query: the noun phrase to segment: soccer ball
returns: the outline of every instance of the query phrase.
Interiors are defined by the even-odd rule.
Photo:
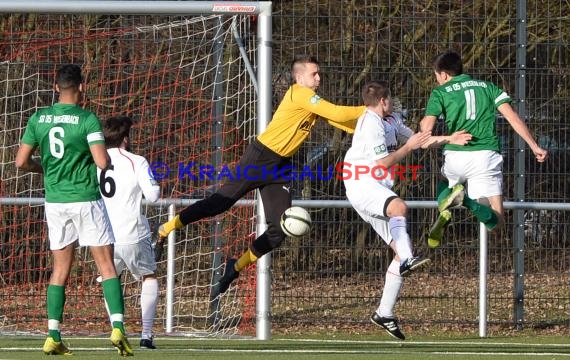
[[[284,213],[282,214],[280,222],[282,230],[289,236],[294,237],[300,237],[306,234],[310,231],[311,225],[312,223],[310,215],[303,207],[293,206],[284,211]]]

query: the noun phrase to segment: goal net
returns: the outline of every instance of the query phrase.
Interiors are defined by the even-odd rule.
[[[14,167],[15,154],[28,119],[38,108],[49,106],[57,99],[53,87],[55,72],[60,65],[70,63],[81,65],[85,76],[85,93],[83,106],[95,112],[101,119],[124,114],[131,115],[137,122],[131,133],[131,151],[146,157],[159,175],[163,200],[158,206],[146,205],[144,210],[155,232],[157,226],[167,220],[168,203],[177,201],[177,211],[185,200],[205,198],[224,180],[217,172],[226,167],[231,168],[256,133],[257,92],[255,75],[257,52],[256,16],[219,14],[195,16],[44,14],[5,13],[1,16],[0,45],[3,61],[0,65],[0,94],[2,109],[0,161],[0,236],[1,241],[0,306],[0,332],[46,332],[45,299],[51,266],[43,208],[43,180],[41,176],[22,173]],[[253,328],[255,319],[255,271],[248,269],[228,292],[220,297],[214,297],[211,290],[221,273],[226,258],[240,254],[255,236],[255,206],[237,206],[217,218],[200,221],[177,233],[174,262],[174,286],[172,294],[172,332],[205,335],[247,333]],[[107,333],[109,328],[97,272],[87,249],[79,248],[67,289],[67,297],[62,333]],[[140,332],[140,284],[127,272],[122,276],[126,301],[127,332]],[[166,321],[166,255],[158,266],[160,296],[155,332],[163,332]]]

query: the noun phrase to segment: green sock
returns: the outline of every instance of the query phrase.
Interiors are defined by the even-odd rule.
[[[491,207],[481,204],[465,195],[464,197],[463,204],[466,208],[468,208],[479,221],[485,224],[488,229],[492,229],[496,227],[498,223],[498,218],[495,212]]]
[[[59,327],[59,323],[63,321],[63,310],[66,299],[65,296],[65,286],[55,285],[49,284],[47,290],[47,302],[48,324],[48,335],[53,338],[53,340],[57,342],[61,341],[61,336]],[[49,320],[53,320],[57,321],[57,328],[49,329]]]
[[[450,194],[452,190],[449,186],[449,182],[446,180],[440,180],[442,181],[438,181],[437,188],[436,187],[437,195],[438,193],[437,198],[438,204]]]
[[[121,285],[120,281],[118,277],[114,278],[108,279],[102,282],[103,290],[104,297],[108,305],[113,328],[119,328],[125,334],[123,319],[124,313],[124,301],[122,293]]]

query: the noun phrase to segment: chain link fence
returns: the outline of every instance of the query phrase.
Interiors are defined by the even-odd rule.
[[[360,104],[360,89],[367,80],[380,79],[389,81],[393,95],[399,98],[410,127],[416,130],[431,90],[436,85],[431,66],[432,57],[447,49],[455,49],[462,54],[466,72],[474,77],[495,82],[511,95],[514,107],[522,114],[541,145],[550,151],[551,156],[546,164],[538,164],[503,118],[497,119],[504,158],[504,200],[568,203],[569,198],[567,113],[570,108],[570,73],[568,43],[570,32],[567,1],[440,1],[427,3],[402,1],[298,1],[274,2],[274,77],[275,103],[279,101],[289,82],[289,62],[296,53],[314,54],[321,63],[320,95],[333,102],[343,104]],[[285,331],[292,326],[315,326],[319,329],[347,326],[362,328],[377,305],[392,252],[350,208],[324,208],[311,210],[315,225],[311,234],[302,239],[289,241],[274,254],[274,317],[276,327]],[[489,237],[488,324],[507,328],[540,327],[555,329],[570,323],[570,257],[568,232],[569,216],[567,212],[540,210],[507,210],[504,230]],[[416,251],[433,259],[431,268],[406,280],[396,312],[404,324],[475,327],[478,320],[478,259],[479,255],[478,224],[465,210],[456,211],[441,248],[432,251],[426,244],[426,233],[436,216],[436,210],[412,209],[408,215],[409,229]],[[295,158],[297,166],[325,167],[341,162],[351,138],[321,123]],[[406,165],[422,165],[418,179],[398,182],[395,190],[406,200],[433,200],[442,157],[439,150],[420,150],[408,157]],[[296,199],[345,199],[342,181],[334,179],[326,181],[297,181],[294,186]]]

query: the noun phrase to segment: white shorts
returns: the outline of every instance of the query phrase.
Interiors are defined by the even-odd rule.
[[[378,235],[389,245],[392,240],[392,236],[390,232],[389,223],[389,218],[386,214],[386,209],[390,201],[399,197],[392,190],[373,180],[347,180],[344,182],[346,190],[346,196],[353,207],[363,220],[370,224]]]
[[[488,197],[502,195],[502,185],[503,181],[502,170],[503,158],[501,154],[491,150],[469,151],[456,151],[444,150],[445,160],[441,172],[448,179],[450,188],[459,183],[467,185],[467,193],[469,197],[475,200]]]
[[[156,268],[156,263],[150,237],[133,244],[128,244],[122,245],[118,243],[115,243],[114,252],[114,262],[117,274],[121,274],[126,269],[128,269],[136,280],[140,280],[143,276],[155,274]]]
[[[103,200],[100,199],[95,201],[66,203],[45,203],[45,214],[48,227],[48,231],[50,246],[50,250],[60,250],[79,239],[79,246],[101,246],[113,244],[115,241],[110,222],[105,207]]]

